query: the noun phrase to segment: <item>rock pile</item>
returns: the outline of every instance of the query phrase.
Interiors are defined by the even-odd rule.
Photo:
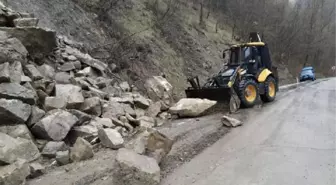
[[[146,84],[149,96],[153,101],[132,90],[131,86],[126,82],[118,83],[114,78],[109,78],[106,73],[108,66],[103,62],[94,58],[80,50],[81,44],[70,40],[65,37],[57,36],[55,32],[37,27],[39,20],[29,13],[18,13],[0,4],[0,184],[22,184],[26,178],[33,178],[45,173],[44,167],[35,162],[41,157],[55,159],[59,165],[64,165],[69,163],[88,159],[94,157],[93,145],[100,144],[108,148],[115,149],[123,148],[127,137],[136,134],[134,145],[143,145],[140,152],[131,153],[127,150],[120,150],[119,162],[130,160],[136,162],[138,166],[119,166],[123,169],[128,170],[143,168],[137,158],[143,160],[145,165],[149,162],[155,168],[153,171],[139,172],[143,183],[148,181],[147,176],[155,178],[151,184],[156,184],[159,180],[159,169],[156,164],[171,149],[172,141],[151,128],[162,124],[172,116],[167,112],[172,103],[171,98],[172,86],[163,77],[154,77],[148,80]],[[154,159],[140,156],[140,154],[148,155]],[[133,158],[125,159],[128,155]]]

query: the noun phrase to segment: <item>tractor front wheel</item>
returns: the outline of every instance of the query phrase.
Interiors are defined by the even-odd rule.
[[[265,102],[270,102],[274,101],[274,100],[276,96],[276,83],[275,79],[271,76],[270,76],[266,79],[265,84],[265,94],[261,95],[261,100]]]
[[[239,95],[241,102],[242,106],[243,106],[247,108],[252,107],[254,106],[257,100],[257,98],[259,94],[258,90],[258,86],[255,80],[253,79],[243,79],[239,84]]]

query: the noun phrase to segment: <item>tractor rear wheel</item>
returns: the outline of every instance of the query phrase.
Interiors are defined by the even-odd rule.
[[[261,95],[261,100],[265,102],[270,102],[274,101],[274,100],[276,96],[276,83],[275,79],[271,76],[270,76],[266,79],[265,84],[265,94]]]
[[[257,82],[253,79],[243,79],[239,84],[239,97],[241,101],[242,106],[247,107],[245,108],[253,107],[255,104],[258,98],[257,99],[258,95],[259,95]]]

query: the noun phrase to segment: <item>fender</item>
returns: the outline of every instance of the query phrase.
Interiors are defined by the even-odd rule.
[[[263,69],[258,76],[258,81],[259,83],[264,82],[265,82],[265,81],[270,74],[271,76],[272,72],[271,71],[267,69]]]

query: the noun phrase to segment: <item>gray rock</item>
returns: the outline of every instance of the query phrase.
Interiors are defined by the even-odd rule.
[[[135,110],[136,116],[134,116],[138,118],[144,116],[145,116],[146,111],[143,109],[136,108]]]
[[[67,47],[66,50],[69,55],[73,55],[79,60],[83,63],[87,65],[100,71],[100,72],[104,72],[108,66],[104,63],[98,60],[93,58],[88,54],[84,54],[78,50],[76,49]]]
[[[34,81],[39,80],[43,78],[42,74],[40,73],[34,65],[30,64],[26,65],[25,64],[24,70],[27,76],[28,76]]]
[[[125,126],[124,123],[116,118],[112,117],[111,119],[113,124],[116,124],[114,125],[124,127]]]
[[[27,121],[31,113],[31,106],[22,102],[23,101],[18,100],[14,100],[0,99],[0,119],[2,124],[9,123],[7,124],[14,123],[23,123]]]
[[[184,98],[182,99],[169,109],[169,113],[178,115],[180,117],[196,117],[202,115],[205,111],[214,106],[214,105],[218,102],[205,99],[191,98]]]
[[[96,121],[98,125],[102,125],[104,129],[105,128],[111,128],[115,127],[115,126],[112,121],[111,119],[107,118],[96,118]]]
[[[69,73],[65,72],[59,72],[55,74],[55,79],[57,83],[62,84],[68,84],[72,83],[70,81],[71,77]]]
[[[13,63],[14,61],[25,62],[28,55],[28,52],[23,44],[16,38],[11,38],[7,37],[3,39],[0,39],[0,63],[6,62]],[[0,29],[0,34],[3,33]]]
[[[93,87],[89,87],[89,89],[93,96],[97,96],[101,98],[102,99],[106,99],[108,96],[108,94],[98,89]]]
[[[28,161],[29,162],[35,160],[40,157],[40,154],[38,149],[34,143],[30,140],[28,140],[20,138],[14,138],[6,134],[0,132],[0,166],[4,164],[9,164],[13,163],[18,159],[24,159]]]
[[[116,161],[116,165],[117,169],[113,172],[113,182],[116,184],[120,184],[153,185],[158,185],[160,182],[160,168],[155,160],[146,156],[143,156],[136,153],[134,151],[122,148],[118,150]]]
[[[112,80],[109,80],[103,77],[97,77],[95,80],[95,84],[97,85],[99,89],[105,88],[109,82],[110,81]]]
[[[70,154],[70,158],[72,161],[76,161],[76,162],[89,159],[93,157],[94,156],[93,149],[90,143],[86,141],[86,140],[82,138],[78,138],[76,141],[76,142],[72,148],[71,147]]]
[[[73,64],[77,70],[80,70],[82,66],[80,61],[74,61]]]
[[[17,84],[21,83],[22,76],[24,75],[23,72],[22,65],[20,61],[14,61],[10,66],[10,81],[13,83],[19,83]]]
[[[122,147],[123,147],[124,141],[120,133],[117,131],[113,129],[108,128],[106,129],[99,129],[98,132],[98,136],[102,144],[106,147],[113,149],[118,149]]]
[[[65,165],[70,163],[71,161],[70,162],[70,157],[69,150],[65,150],[67,151],[58,151],[56,154],[56,161],[57,161],[59,165]]]
[[[78,86],[73,85],[69,84],[64,85],[62,84],[56,84],[55,90],[56,92],[56,97],[61,97],[65,99],[67,103],[67,108],[76,108],[80,106],[84,101],[84,99],[81,88]]]
[[[75,57],[76,56],[70,55],[65,58],[69,61],[76,61],[78,59]]]
[[[234,118],[227,116],[224,115],[221,120],[223,124],[224,125],[228,127],[237,127],[242,125],[243,123],[243,122]]]
[[[40,19],[34,18],[20,18],[16,19],[12,22],[14,22],[14,26],[17,27],[37,27],[39,20]]]
[[[45,111],[41,109],[40,109],[36,106],[32,106],[31,111],[31,115],[27,122],[26,123],[28,127],[31,127],[36,123],[45,115]]]
[[[10,82],[10,75],[9,64],[10,63],[6,62],[2,64],[0,64],[0,83],[6,82]]]
[[[45,78],[51,80],[55,78],[55,69],[51,66],[46,64],[42,64],[44,65],[38,66],[38,69],[40,72],[44,77]]]
[[[43,104],[46,98],[47,96],[48,98],[48,94],[43,91],[44,90],[39,89],[37,90],[36,91],[39,103]],[[29,84],[28,82],[27,84]]]
[[[74,109],[71,109],[67,111],[74,115],[78,118],[78,120],[75,124],[76,126],[80,126],[90,121],[91,121],[92,117],[92,116],[78,110]]]
[[[90,141],[97,137],[98,137],[98,130],[97,125],[93,124],[95,123],[89,122],[91,123],[87,125],[77,126],[75,127],[69,132],[68,139],[70,142],[71,143],[75,143],[77,139],[78,138],[80,137],[88,141]]]
[[[39,150],[40,151],[44,150],[43,149],[49,141],[47,140],[36,139],[35,142],[35,144]]]
[[[13,164],[1,167],[0,168],[0,184],[3,185],[20,185],[25,184],[26,180],[30,173],[30,170],[28,164],[25,160],[20,159]]]
[[[127,113],[131,115],[132,116],[136,116],[136,112],[135,111],[131,106],[130,104],[121,104],[125,112],[124,116],[126,113]]]
[[[55,109],[64,109],[66,107],[67,103],[63,97],[46,97],[44,103],[44,107],[46,111],[49,111]]]
[[[146,109],[150,106],[150,104],[149,100],[139,94],[135,94],[137,95],[134,95],[134,100],[135,106],[139,108]]]
[[[121,116],[125,115],[125,111],[123,105],[120,103],[113,101],[109,101],[109,102],[103,105],[103,112],[102,117],[105,118],[110,118],[110,119]]]
[[[124,115],[126,116],[127,120],[131,123],[136,125],[137,127],[139,123],[139,121],[137,120],[132,116],[128,114]]]
[[[58,109],[56,110],[49,111],[47,115],[34,125],[31,130],[32,132],[37,138],[50,140],[59,141],[64,139],[70,130],[75,124],[78,120],[77,117],[68,112],[63,110]]]
[[[137,119],[139,123],[140,126],[142,127],[151,128],[155,126],[155,119],[151,117],[145,116],[143,116]]]
[[[125,81],[125,82],[120,83],[119,86],[124,92],[129,92],[131,88],[130,87],[129,83]]]
[[[27,76],[23,75],[21,77],[21,83],[32,82],[31,78]]]
[[[146,81],[144,85],[148,94],[149,98],[155,101],[163,100],[165,98],[165,94],[168,94],[168,97],[172,97],[172,93],[173,87],[166,79],[161,76],[153,76],[153,77],[147,80]]]
[[[156,102],[150,105],[146,113],[146,116],[152,117],[156,117],[161,111],[161,102],[159,101]]]
[[[167,120],[172,118],[172,115],[170,113],[166,112],[163,112],[159,114],[158,117],[164,120]]]
[[[46,81],[43,79],[39,80],[37,80],[32,83],[33,88],[36,90],[40,89],[41,90],[45,92],[46,91],[46,87],[47,81]]]
[[[28,177],[29,178],[35,178],[40,176],[46,173],[46,170],[44,166],[43,166],[39,163],[35,163],[37,162],[29,164],[30,174]]]
[[[35,27],[26,27],[16,28],[6,27],[2,27],[1,26],[0,31],[4,31],[10,36],[16,38],[21,41],[22,44],[26,47],[29,52],[29,54],[32,58],[36,58],[40,59],[44,57],[44,55],[46,55],[53,52],[53,50],[57,48],[56,33],[53,31]]]
[[[68,63],[64,63],[60,68],[60,71],[66,72],[71,71],[77,68],[75,66],[72,62],[66,62]]]
[[[19,84],[15,83],[4,83],[0,84],[0,98],[12,99],[16,99],[20,100],[25,103],[32,105],[36,104],[35,103],[35,95],[34,91],[31,90],[24,87]]]
[[[127,143],[125,147],[133,150],[139,154],[141,154],[146,155],[153,158],[157,160],[159,164],[163,158],[164,157],[169,153],[173,145],[173,140],[169,138],[155,129],[141,128],[140,128],[137,133],[133,135],[133,139],[132,139]]]
[[[23,124],[13,125],[4,125],[0,126],[0,132],[4,133],[14,138],[21,138],[29,140],[33,140],[33,137],[28,128],[26,125],[26,124],[21,123]]]
[[[84,68],[84,69],[77,72],[76,75],[77,76],[84,76],[86,77],[88,76],[95,77],[99,75],[97,74],[96,73],[91,67],[88,67]]]
[[[86,99],[85,99],[83,104],[81,105],[80,110],[86,113],[96,116],[101,116],[102,112],[102,107],[101,102],[99,97],[94,97]]]
[[[51,141],[47,143],[43,149],[41,153],[42,155],[46,157],[53,158],[55,157],[57,152],[61,151],[65,151],[69,149],[67,145],[62,141],[57,142]]]
[[[54,82],[49,83],[46,87],[46,91],[45,89],[46,95],[47,93],[50,97],[51,96],[55,94],[55,89],[56,83]]]

